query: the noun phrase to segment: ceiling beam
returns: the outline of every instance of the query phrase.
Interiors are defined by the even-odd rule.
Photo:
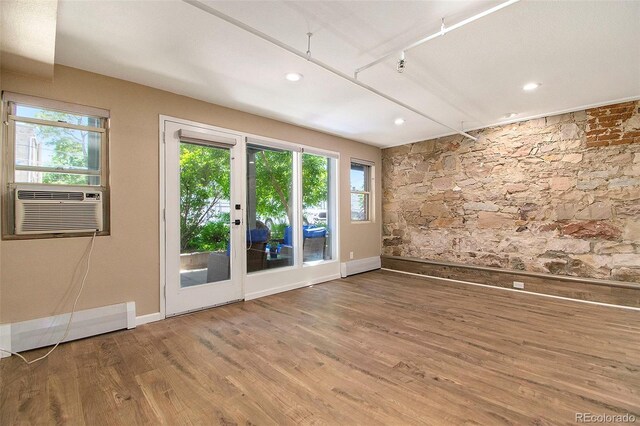
[[[303,52],[292,47],[271,36],[256,29],[230,16],[223,13],[212,7],[197,0],[181,0],[186,3],[227,22],[297,56],[312,63],[337,76],[374,94],[429,120],[454,132],[475,141],[477,138],[461,130],[448,125],[399,100],[376,89],[327,64],[312,57],[310,51]]]

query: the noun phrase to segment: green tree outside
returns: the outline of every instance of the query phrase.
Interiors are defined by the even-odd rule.
[[[287,224],[291,224],[293,220],[291,193],[291,184],[293,177],[293,153],[286,151],[277,151],[265,150],[257,153],[255,162],[256,172],[256,206],[257,216],[264,218],[271,218],[274,222],[286,220]],[[302,171],[303,201],[303,210],[318,205],[327,199],[328,189],[328,181],[327,158],[310,154],[303,154]]]
[[[181,144],[181,245],[182,251],[202,251],[225,250],[229,235],[229,214],[215,216],[211,214],[217,204],[230,199],[229,164],[229,151],[190,144]],[[255,158],[256,180],[256,216],[262,220],[270,219],[272,238],[283,238],[285,227],[292,222],[291,184],[293,175],[293,154],[289,152],[265,150],[257,152]],[[302,170],[303,178],[303,208],[315,207],[327,199],[328,189],[328,158],[304,153]]]
[[[221,250],[225,248],[229,237],[229,216],[215,215],[215,208],[219,203],[230,199],[230,151],[225,149],[214,149],[204,146],[185,143],[180,143],[180,211],[181,251],[206,251]]]
[[[35,133],[38,139],[53,151],[51,162],[51,167],[59,167],[67,169],[90,169],[90,160],[99,166],[98,149],[100,142],[99,133],[55,126],[35,125]],[[94,118],[55,111],[43,110],[34,115],[40,119],[78,125],[97,125]],[[49,184],[84,185],[90,184],[89,178],[85,175],[46,172],[43,174],[42,183]],[[92,148],[96,158],[89,159]]]

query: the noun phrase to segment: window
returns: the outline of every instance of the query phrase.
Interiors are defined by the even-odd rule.
[[[372,193],[371,191],[373,178],[373,164],[362,160],[352,160],[351,164],[350,173],[351,201],[351,218],[352,222],[363,222],[372,220],[372,214],[371,210],[372,202],[371,203]]]
[[[3,174],[4,182],[3,188],[5,219],[4,234],[12,234],[13,220],[13,190],[20,185],[33,185],[54,187],[64,185],[99,189],[106,193],[108,178],[107,148],[109,111],[5,92],[3,93],[4,121],[8,124],[6,133],[5,156],[7,160]]]
[[[336,153],[279,141],[248,138],[246,150],[247,168],[247,201],[246,214],[247,232],[246,239],[247,253],[246,264],[248,273],[277,268],[306,266],[315,266],[335,259],[337,244],[336,208],[337,204],[337,166],[339,157]]]
[[[294,190],[294,163],[296,159],[293,152],[284,145],[277,147],[265,146],[256,141],[247,145],[247,233],[246,238],[247,248],[246,267],[248,273],[294,265],[294,257],[297,250],[293,228],[295,222],[296,205]]]
[[[16,183],[60,184],[100,186],[103,182],[101,158],[106,131],[106,118],[80,114],[9,101],[8,105],[9,117],[8,121],[12,135],[14,175],[11,182]]]
[[[303,240],[304,262],[308,264],[313,262],[333,259],[333,252],[335,229],[335,173],[337,161],[336,157],[327,156],[331,154],[305,152],[302,156],[302,174]]]

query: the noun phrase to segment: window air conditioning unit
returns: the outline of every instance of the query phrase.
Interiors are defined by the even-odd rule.
[[[89,190],[63,186],[54,189],[29,186],[18,186],[15,190],[15,235],[62,233],[72,233],[101,231],[103,227],[103,215],[102,192],[98,190]]]

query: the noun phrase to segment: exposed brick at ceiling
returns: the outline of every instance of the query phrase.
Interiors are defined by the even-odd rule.
[[[586,141],[587,147],[593,147],[636,143],[640,142],[640,101],[636,101],[589,109],[586,111],[588,119],[586,130]]]

